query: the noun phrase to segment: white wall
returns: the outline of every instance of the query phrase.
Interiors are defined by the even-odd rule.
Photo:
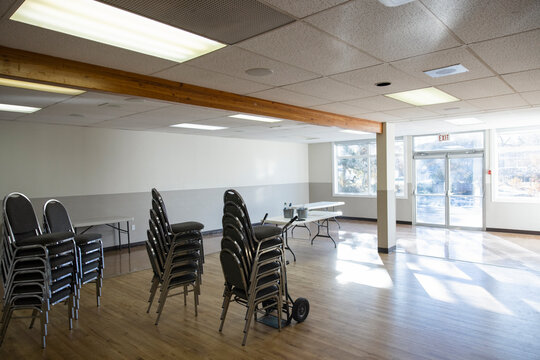
[[[0,194],[19,191],[33,197],[87,195],[139,192],[144,192],[154,187],[164,190],[176,190],[300,183],[308,183],[308,146],[300,144],[186,135],[167,133],[159,133],[80,127],[0,121],[0,166],[2,170],[0,181]]]

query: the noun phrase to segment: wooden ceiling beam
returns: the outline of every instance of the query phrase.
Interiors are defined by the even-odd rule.
[[[333,126],[376,133],[382,133],[382,126],[379,122],[290,105],[236,94],[134,73],[114,69],[45,55],[6,47],[0,47],[0,75],[50,84],[71,87],[91,91],[96,91],[155,99],[251,114],[274,117],[293,120],[321,126]]]

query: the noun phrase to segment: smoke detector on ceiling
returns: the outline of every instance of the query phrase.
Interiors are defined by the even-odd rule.
[[[388,7],[395,7],[400,6],[414,1],[416,0],[378,0],[379,2]]]

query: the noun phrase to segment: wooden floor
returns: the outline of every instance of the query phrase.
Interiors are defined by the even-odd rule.
[[[218,332],[223,281],[217,252],[210,255],[219,245],[219,237],[205,238],[207,253],[198,318],[194,316],[192,298],[185,307],[182,297],[169,297],[159,326],[154,326],[155,306],[150,314],[145,313],[151,276],[146,257],[142,248],[106,254],[107,276],[105,280],[101,308],[95,307],[93,286],[83,287],[80,316],[72,331],[67,330],[67,314],[63,305],[58,305],[51,311],[47,350],[40,350],[39,329],[27,329],[28,320],[13,320],[0,351],[0,359],[207,359],[284,359],[540,359],[540,274],[539,269],[540,237],[507,235],[496,233],[454,231],[406,226],[398,226],[398,252],[389,255],[377,254],[374,224],[349,221],[331,233],[339,240],[337,249],[326,239],[318,239],[310,247],[305,230],[299,229],[290,243],[299,260],[288,266],[289,291],[293,297],[307,297],[311,305],[310,317],[302,324],[294,323],[280,332],[261,324],[252,324],[246,347],[241,347],[244,307],[232,303],[223,332]]]

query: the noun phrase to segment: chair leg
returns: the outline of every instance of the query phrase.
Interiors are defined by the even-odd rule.
[[[32,329],[38,312],[35,308],[32,312],[32,317],[29,327],[29,329]]]
[[[4,308],[4,312],[2,318],[2,325],[0,328],[0,346],[2,345],[8,326],[12,316],[13,311],[13,307],[7,304]]]
[[[47,315],[46,310],[45,312],[42,308],[41,317],[41,331],[42,343],[42,347],[44,350],[46,346],[47,326],[47,320],[46,322]]]
[[[188,288],[186,284],[184,287],[183,296],[184,294],[184,306],[188,305],[187,304],[187,298]]]
[[[147,313],[149,313],[150,310],[156,293],[159,286],[159,278],[155,276],[154,276],[151,287],[150,292],[150,296],[148,302],[149,304],[147,309]]]
[[[159,306],[157,311],[158,315],[156,320],[155,325],[158,325],[162,311],[164,307],[165,303],[168,293],[169,290],[168,287],[164,289],[162,285],[162,290],[161,295],[159,301]]]
[[[224,298],[222,308],[221,321],[219,329],[220,333],[222,331],[225,320],[230,302],[230,298],[232,294],[228,291],[225,292],[223,296]]]
[[[246,315],[246,319],[244,329],[244,337],[242,342],[242,346],[245,346],[249,330],[251,319],[253,311],[253,306],[248,305],[248,307]]]
[[[194,302],[195,312],[195,316],[198,316],[198,311],[197,307],[198,303],[198,296],[197,289],[198,285],[197,284],[197,280],[194,285],[193,294],[194,292]]]

